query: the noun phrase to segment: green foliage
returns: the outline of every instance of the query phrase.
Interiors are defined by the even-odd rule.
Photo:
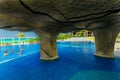
[[[117,36],[117,39],[120,39],[120,36]]]
[[[31,38],[24,40],[19,40],[21,41],[17,40],[14,40],[14,41],[6,39],[6,41],[4,41],[0,42],[0,45],[11,44],[19,44],[20,42],[25,43],[39,43],[40,39],[41,38],[36,37],[38,38]],[[21,36],[20,39],[22,39]]]
[[[40,38],[32,38],[28,40],[25,42],[35,43],[40,41]]]
[[[77,33],[72,36],[74,37],[84,37],[86,32],[86,34],[88,34],[88,30],[81,30],[77,32],[75,32]]]
[[[72,37],[71,34],[68,34],[63,33],[59,34],[59,35],[57,39],[59,40],[62,40],[67,39]]]

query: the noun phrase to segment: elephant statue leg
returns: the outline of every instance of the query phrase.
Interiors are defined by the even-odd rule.
[[[94,55],[96,56],[110,58],[114,58],[114,48],[115,42],[117,35],[119,32],[118,30],[117,32],[117,28],[113,27],[108,27],[101,29],[97,29],[92,32],[94,32],[95,40],[96,47],[96,51]]]
[[[40,52],[41,54],[40,59],[43,60],[54,60],[58,58],[58,55],[56,47],[56,42],[58,34],[59,33],[54,33],[54,34],[49,32],[45,32],[45,30],[43,33],[43,31],[39,33],[37,32],[40,38]]]

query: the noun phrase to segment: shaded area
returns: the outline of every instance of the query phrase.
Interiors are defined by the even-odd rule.
[[[12,30],[29,31],[34,31],[41,39],[40,38],[41,49],[40,47],[41,55],[41,60],[51,60],[58,59],[59,56],[57,52],[56,45],[56,40],[59,33],[64,32],[69,32],[74,31],[76,32],[80,30],[92,30],[95,36],[96,51],[94,55],[97,56],[109,58],[114,58],[114,46],[116,37],[120,30],[119,24],[120,22],[120,0],[83,0],[53,0],[4,0],[0,0],[0,29]]]

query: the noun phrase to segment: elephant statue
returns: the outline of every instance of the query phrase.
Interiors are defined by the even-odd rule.
[[[120,0],[0,0],[0,28],[3,29],[11,30],[30,31],[34,31],[40,37],[40,41],[41,47],[40,46],[41,55],[40,59],[43,60],[54,60],[58,58],[58,55],[56,47],[56,40],[59,33],[63,32],[67,32],[83,30],[84,29],[93,31],[95,37],[96,51],[94,55],[97,56],[108,58],[114,58],[114,46],[116,38],[120,30],[120,26],[119,28],[120,22]]]

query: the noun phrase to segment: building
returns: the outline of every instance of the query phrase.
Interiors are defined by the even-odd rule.
[[[72,35],[72,37],[86,37],[93,36],[93,32],[91,31],[85,30],[81,30],[78,32],[74,32],[73,30]]]

